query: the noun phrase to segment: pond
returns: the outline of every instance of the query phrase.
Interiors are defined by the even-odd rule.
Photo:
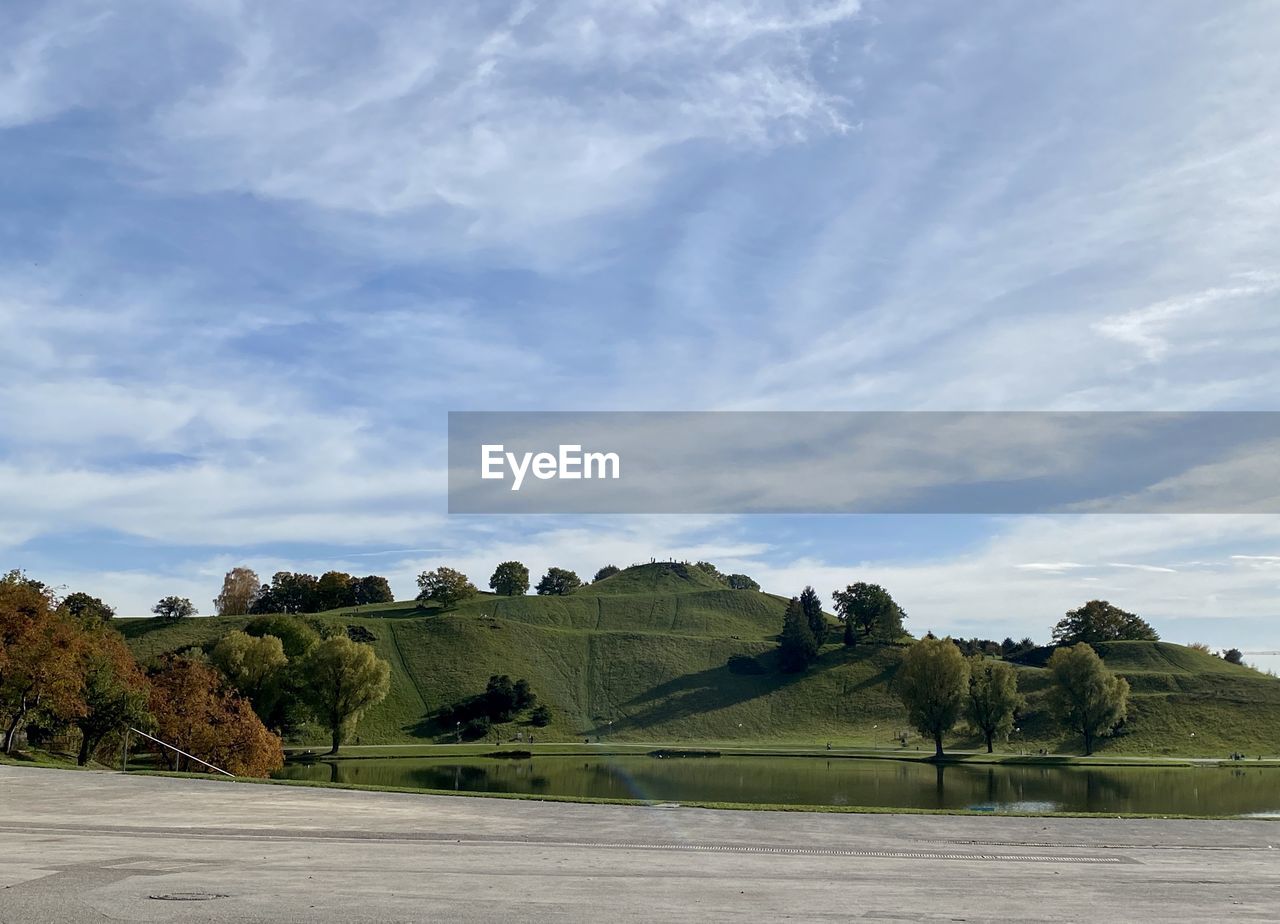
[[[540,756],[529,759],[467,758],[369,758],[289,764],[276,775],[281,778],[480,793],[502,793],[676,802],[718,802],[928,809],[963,809],[996,812],[1062,812],[1280,816],[1280,769],[1247,766],[1190,768],[1033,766],[964,764],[935,765],[905,761],[812,757],[657,757],[642,755],[602,755],[598,756]]]

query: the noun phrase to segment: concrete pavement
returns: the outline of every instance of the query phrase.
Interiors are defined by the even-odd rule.
[[[1066,819],[716,811],[673,807],[610,806],[268,786],[2,766],[0,770],[0,922],[128,921],[610,921],[653,920],[1084,921],[1101,918],[1131,921],[1275,921],[1280,910],[1280,822]]]

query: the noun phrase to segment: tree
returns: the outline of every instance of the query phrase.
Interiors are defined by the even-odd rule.
[[[1127,715],[1128,682],[1107,669],[1091,645],[1082,642],[1070,647],[1057,648],[1046,664],[1053,684],[1048,693],[1049,708],[1061,725],[1082,735],[1086,755],[1092,754],[1095,740],[1098,736],[1108,736]]]
[[[550,710],[544,703],[534,708],[530,715],[530,720],[531,724],[537,727],[544,727],[550,724],[552,715]]]
[[[983,736],[989,753],[993,753],[995,740],[1005,740],[1013,727],[1015,713],[1024,703],[1018,692],[1017,670],[1007,662],[991,660],[979,655],[969,658],[969,674],[965,718],[974,732]]]
[[[423,572],[418,576],[417,581],[420,591],[417,600],[422,601],[432,600],[446,607],[452,606],[478,593],[477,589],[462,572],[442,566],[432,571]]]
[[[151,678],[150,711],[155,721],[157,737],[169,744],[235,775],[265,777],[283,765],[281,739],[266,728],[247,701],[230,690],[221,675],[210,666],[182,656],[169,655]],[[206,768],[166,748],[161,751],[171,770],[202,771]]]
[[[863,640],[873,636],[892,641],[903,633],[902,621],[906,615],[885,589],[878,585],[858,582],[833,592],[833,602],[837,615],[845,622],[844,643],[848,646],[857,642],[857,630],[861,630]]]
[[[278,572],[273,575],[269,597],[272,605],[266,612],[276,611],[290,613],[314,612],[318,610],[319,582],[315,576],[303,573]]]
[[[576,572],[556,567],[550,567],[536,587],[536,593],[540,595],[568,595],[581,586],[581,582]]]
[[[236,567],[226,573],[221,591],[214,601],[217,614],[221,616],[249,614],[261,587],[257,574],[247,567]]]
[[[305,654],[308,649],[319,640],[319,634],[300,617],[286,614],[260,615],[250,620],[244,629],[244,633],[254,637],[273,636],[280,640],[285,656],[289,659],[295,659]]]
[[[1231,648],[1222,651],[1222,658],[1232,664],[1239,665],[1243,665],[1243,653],[1237,648]]]
[[[152,609],[155,616],[166,622],[176,622],[196,615],[198,611],[189,599],[171,595],[161,599]]]
[[[1077,609],[1069,611],[1055,626],[1052,634],[1055,645],[1066,646],[1082,643],[1092,645],[1102,642],[1122,640],[1159,640],[1159,635],[1149,624],[1134,614],[1125,611],[1105,601],[1093,600]]]
[[[93,634],[84,669],[83,710],[74,722],[82,734],[77,763],[83,767],[108,735],[124,731],[127,727],[145,722],[149,717],[149,683],[119,634],[104,627]]]
[[[353,586],[353,605],[394,603],[394,597],[388,581],[384,576],[371,575],[355,579]]]
[[[55,610],[53,593],[45,584],[26,578],[20,571],[10,571],[0,582],[0,720],[3,724],[3,750],[7,755],[13,752],[18,734],[33,714],[42,714],[56,721],[64,722],[83,715],[84,661],[87,654],[84,631],[70,616]]]
[[[609,564],[600,568],[595,574],[592,579],[592,583],[598,582],[619,573],[621,569],[614,565]]]
[[[725,583],[727,579],[725,575],[712,563],[705,561],[697,561],[693,567],[709,575],[721,583]]]
[[[268,714],[268,700],[278,684],[282,671],[288,662],[281,639],[272,635],[252,636],[242,631],[233,631],[223,636],[214,647],[209,658],[218,667],[240,694],[247,698],[261,717]]]
[[[753,579],[747,575],[739,573],[727,575],[725,580],[730,589],[739,590],[747,590],[760,591],[760,585]]]
[[[528,591],[530,584],[529,569],[519,561],[507,561],[498,565],[490,579],[489,584],[490,589],[501,595],[508,596],[523,595]]]
[[[377,657],[369,646],[359,644],[344,636],[336,636],[319,642],[304,656],[299,673],[303,680],[301,694],[316,716],[331,732],[331,754],[337,754],[345,734],[354,726],[365,711],[385,698],[389,690],[390,665]]]
[[[820,598],[812,586],[806,586],[799,597],[799,601],[816,644],[820,650],[827,640],[828,628],[827,618],[822,611]]]
[[[907,709],[910,723],[923,735],[931,737],[935,744],[935,759],[943,758],[943,736],[953,728],[961,713],[968,685],[968,664],[951,639],[924,638],[914,643],[908,650],[897,676],[897,686],[900,697]]]
[[[493,675],[489,678],[483,699],[487,716],[496,721],[501,722],[510,721],[517,709],[517,695],[514,684],[508,675]]]
[[[818,658],[818,647],[799,599],[794,597],[789,602],[785,611],[783,627],[779,640],[780,663],[783,670],[792,673],[802,671]]]
[[[83,592],[74,592],[62,600],[58,607],[60,611],[64,612],[84,625],[90,625],[96,622],[108,624],[115,615],[115,610],[99,598]]]
[[[321,611],[354,605],[354,588],[355,578],[349,574],[330,570],[319,577],[316,587],[316,610]]]

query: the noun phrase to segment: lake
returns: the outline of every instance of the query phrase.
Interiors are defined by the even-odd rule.
[[[656,757],[641,755],[541,756],[529,759],[469,758],[369,758],[289,764],[276,775],[281,778],[480,793],[503,793],[677,802],[720,802],[931,809],[964,809],[995,812],[1065,812],[1212,815],[1280,815],[1280,769],[1248,766],[1189,768],[1112,767],[1061,767],[965,764],[934,765],[890,760],[787,757]]]

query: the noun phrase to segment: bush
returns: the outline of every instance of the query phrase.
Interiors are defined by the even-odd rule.
[[[531,724],[537,727],[545,727],[550,723],[552,716],[548,707],[544,704],[536,707],[531,714],[530,719]]]
[[[464,740],[473,741],[487,737],[490,732],[492,723],[488,717],[482,716],[478,716],[467,721],[461,728],[461,736]]]

